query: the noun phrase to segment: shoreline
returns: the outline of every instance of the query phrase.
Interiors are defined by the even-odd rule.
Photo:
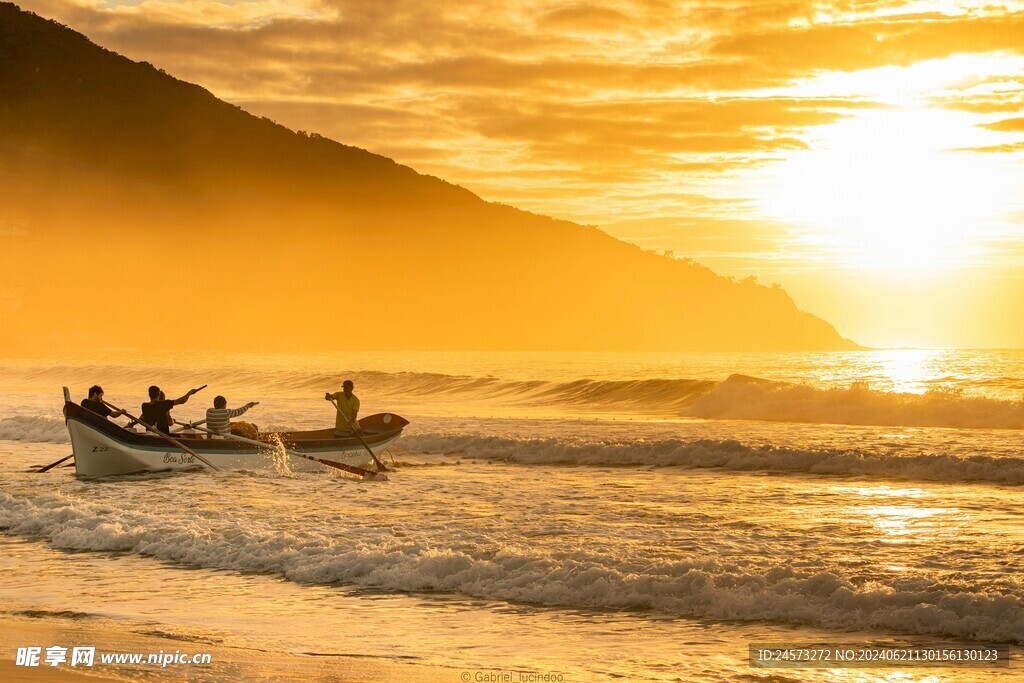
[[[129,681],[144,677],[148,680],[163,681],[192,680],[342,680],[354,683],[400,680],[412,683],[448,683],[460,680],[460,670],[427,665],[393,661],[373,655],[318,655],[307,653],[276,652],[179,639],[168,635],[156,635],[136,632],[131,625],[109,620],[17,616],[5,614],[0,616],[0,680],[11,683],[38,681],[69,681],[76,683]],[[100,654],[139,653],[143,655],[174,652],[210,656],[210,664],[171,663],[163,667],[158,664],[100,664]],[[72,667],[68,661],[53,667],[45,663],[46,648],[53,646],[67,647],[69,660],[72,647],[95,647],[94,666],[79,665]],[[32,646],[42,648],[39,667],[16,666],[17,648]]]

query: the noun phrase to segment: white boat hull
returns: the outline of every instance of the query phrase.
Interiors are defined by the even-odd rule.
[[[83,409],[76,407],[75,415],[69,414],[66,420],[75,459],[76,470],[79,475],[97,477],[135,473],[172,470],[209,469],[200,459],[167,441],[152,437],[142,438],[115,425],[92,425],[96,418],[76,419]],[[175,434],[177,438],[218,468],[241,470],[304,471],[337,472],[337,469],[304,458],[288,455],[282,447],[269,443],[265,449],[242,445],[230,439],[194,439]],[[287,450],[322,459],[371,470],[375,469],[365,446],[357,440],[350,439],[322,441],[289,442]],[[401,427],[391,433],[370,434],[365,438],[371,450],[378,456],[401,435]]]

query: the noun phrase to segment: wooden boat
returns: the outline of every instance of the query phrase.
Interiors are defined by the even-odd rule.
[[[77,474],[93,477],[155,471],[206,468],[203,463],[185,450],[152,433],[129,430],[71,401],[65,401],[64,414],[72,445]],[[370,466],[371,458],[362,442],[355,436],[339,438],[334,436],[334,428],[313,431],[285,432],[261,435],[260,441],[267,444],[265,448],[229,439],[210,439],[198,434],[176,433],[171,436],[218,467],[225,469],[275,469],[282,459],[286,459],[288,467],[296,471],[329,471],[333,469],[313,461],[284,454],[274,441],[278,438],[286,448],[297,453],[362,468]],[[382,413],[358,419],[363,439],[377,456],[399,437],[408,421],[396,414]]]

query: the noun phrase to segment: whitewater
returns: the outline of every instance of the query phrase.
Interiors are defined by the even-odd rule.
[[[835,680],[828,671],[764,672],[746,666],[749,642],[833,642],[1024,643],[1024,407],[1024,355],[1013,352],[904,351],[831,354],[611,354],[588,357],[551,354],[352,354],[334,357],[177,356],[75,359],[55,366],[29,359],[0,362],[0,527],[5,533],[0,592],[10,613],[34,613],[184,633],[215,633],[219,641],[263,651],[350,653],[368,636],[381,643],[381,655],[441,666],[561,671],[571,680]],[[27,469],[65,455],[69,444],[60,414],[60,387],[68,384],[77,400],[91,383],[101,382],[112,402],[134,408],[151,382],[175,395],[204,382],[212,388],[175,411],[182,417],[199,417],[216,391],[235,405],[258,399],[252,419],[265,428],[309,428],[330,423],[321,394],[352,377],[365,414],[388,410],[413,422],[386,460],[397,467],[389,483],[358,482],[338,475],[252,472],[157,474],[96,481],[75,478],[68,469],[38,476]],[[132,588],[132,600],[118,599],[118,582],[76,580],[74,597],[24,589],[37,578],[98,562]],[[1012,671],[901,670],[904,680],[1012,680]],[[189,600],[201,574],[213,592],[193,607],[207,614],[201,623],[173,601]],[[843,680],[888,680],[883,672],[857,671]]]

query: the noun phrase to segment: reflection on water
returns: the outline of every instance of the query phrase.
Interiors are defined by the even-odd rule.
[[[939,524],[949,524],[954,522],[958,511],[954,509],[930,508],[922,508],[903,505],[904,506],[878,506],[865,508],[863,512],[870,518],[878,529],[888,536],[899,536],[914,535],[916,540],[929,540],[931,536],[930,532]]]
[[[922,393],[926,387],[942,377],[936,369],[940,366],[944,351],[934,350],[893,350],[874,353],[880,368],[880,374],[884,377],[889,390],[910,393]]]

